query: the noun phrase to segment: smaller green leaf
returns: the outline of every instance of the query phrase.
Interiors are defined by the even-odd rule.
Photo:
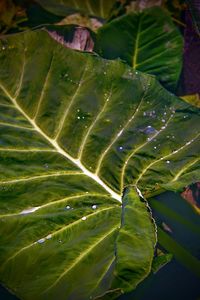
[[[157,256],[154,259],[152,265],[152,272],[155,274],[156,273],[163,267],[172,260],[173,256],[171,253],[165,253],[160,250],[157,250],[158,252]]]
[[[166,12],[166,11],[158,7],[154,7],[141,12],[133,13],[118,18],[102,27],[98,30],[98,34],[96,47],[96,51],[100,53],[104,57],[110,59],[120,58],[136,69],[156,76],[157,78],[163,85],[172,90],[176,88],[182,66],[182,55],[183,41],[181,35],[173,23],[170,16]]]
[[[134,188],[127,188],[123,200],[123,204],[121,225],[122,227],[118,235],[116,253],[117,253],[116,272],[117,282],[116,286],[124,286],[125,292],[131,291],[140,282],[150,273],[152,260],[154,253],[154,249],[156,241],[155,226],[154,220],[150,218],[150,214],[147,203],[143,198],[140,198]]]

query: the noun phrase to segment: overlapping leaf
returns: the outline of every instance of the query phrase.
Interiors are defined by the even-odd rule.
[[[57,1],[53,0],[37,0],[38,3],[44,8],[54,14],[58,15],[65,16],[68,14],[76,12],[82,12],[88,15],[99,17],[106,19],[111,16],[110,15],[113,7],[116,1],[117,0],[95,0],[97,1],[89,0],[68,0],[60,1],[62,0]]]
[[[98,32],[98,37],[96,49],[104,58],[115,59],[119,57],[124,60],[135,69],[152,74],[157,76],[157,78],[163,85],[172,90],[176,87],[179,77],[182,65],[182,52],[183,44],[182,37],[173,23],[170,16],[162,9],[158,7],[154,7],[143,11],[126,15],[116,19],[100,28]]]
[[[159,85],[154,78],[141,74],[119,61],[108,61],[96,56],[67,49],[52,39],[46,31],[24,33],[10,37],[3,41],[0,53],[1,68],[0,77],[0,122],[1,138],[0,142],[1,165],[0,199],[1,219],[0,247],[1,281],[23,299],[74,299],[79,300],[91,297],[115,297],[123,291],[128,291],[135,287],[150,271],[155,242],[155,228],[144,201],[140,200],[133,186],[137,186],[145,195],[150,195],[162,187],[177,189],[199,179],[198,163],[199,157],[199,110],[170,94]],[[122,210],[119,203],[126,186]]]

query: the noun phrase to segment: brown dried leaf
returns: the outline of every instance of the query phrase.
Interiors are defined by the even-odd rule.
[[[165,231],[171,233],[172,233],[172,229],[168,226],[170,225],[168,225],[164,222],[162,222],[162,226]]]
[[[50,36],[58,42],[67,47],[73,49],[77,50],[84,51],[92,52],[94,47],[94,42],[92,38],[88,29],[86,28],[80,27],[76,27],[76,29],[75,29],[72,41],[66,41],[62,35],[58,34],[58,32],[56,31],[48,31]]]
[[[91,18],[85,15],[82,15],[78,13],[74,14],[67,16],[58,23],[56,24],[59,25],[66,25],[75,24],[83,27],[87,27],[91,29],[93,31],[97,31],[103,24],[103,23],[99,21],[99,20],[95,18]]]
[[[187,187],[186,188],[184,192],[183,191],[181,195],[189,204],[193,205],[192,206],[199,215],[200,213],[200,182],[197,183],[191,186]]]
[[[196,94],[187,95],[179,97],[181,98],[187,102],[195,106],[200,108],[200,94],[196,93]]]
[[[155,6],[162,6],[163,4],[163,0],[137,0],[135,1],[131,1],[126,7],[126,11],[127,13],[137,11],[141,11],[147,8],[149,8]]]

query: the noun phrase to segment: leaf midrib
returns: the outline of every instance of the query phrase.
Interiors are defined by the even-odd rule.
[[[121,195],[112,190],[109,186],[104,183],[97,175],[91,172],[83,165],[79,159],[76,159],[71,156],[65,151],[60,147],[58,143],[43,132],[33,119],[30,118],[17,102],[16,100],[17,99],[12,97],[5,87],[1,84],[0,86],[3,91],[7,97],[11,100],[14,105],[23,116],[27,119],[34,129],[50,143],[56,151],[69,160],[77,166],[78,168],[82,170],[85,175],[91,178],[95,181],[108,192],[111,196],[113,198],[119,201],[120,202],[122,202],[121,197]]]
[[[132,66],[135,70],[136,69],[138,64],[137,63],[138,54],[139,46],[139,40],[141,28],[141,23],[142,19],[141,21],[142,16],[140,14],[139,16],[138,27],[137,31],[136,36],[135,44],[133,52],[134,53],[133,56],[133,61]]]

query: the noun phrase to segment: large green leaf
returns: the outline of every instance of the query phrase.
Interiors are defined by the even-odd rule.
[[[182,66],[182,55],[183,43],[181,35],[173,23],[166,11],[158,7],[154,7],[143,11],[126,15],[116,19],[100,28],[98,33],[96,49],[104,58],[114,59],[119,57],[124,60],[135,69],[155,75],[162,84],[168,88],[174,90],[177,84]]]
[[[0,145],[1,163],[0,204],[1,213],[0,274],[1,281],[23,299],[87,299],[92,296],[110,295],[108,291],[113,291],[114,295],[133,289],[150,271],[153,256],[155,240],[155,228],[146,206],[146,202],[140,200],[133,186],[148,196],[160,187],[180,188],[199,178],[198,164],[199,134],[199,110],[164,90],[153,77],[141,74],[119,61],[108,61],[96,56],[67,49],[55,41],[44,31],[24,33],[9,37],[3,41],[0,53],[0,124],[1,136]],[[123,207],[119,206],[124,191]]]
[[[116,1],[117,0],[94,0],[96,1],[90,0],[57,0],[36,0],[43,8],[54,14],[64,16],[74,12],[80,12],[93,16],[100,17],[106,19],[110,17],[112,9]]]

